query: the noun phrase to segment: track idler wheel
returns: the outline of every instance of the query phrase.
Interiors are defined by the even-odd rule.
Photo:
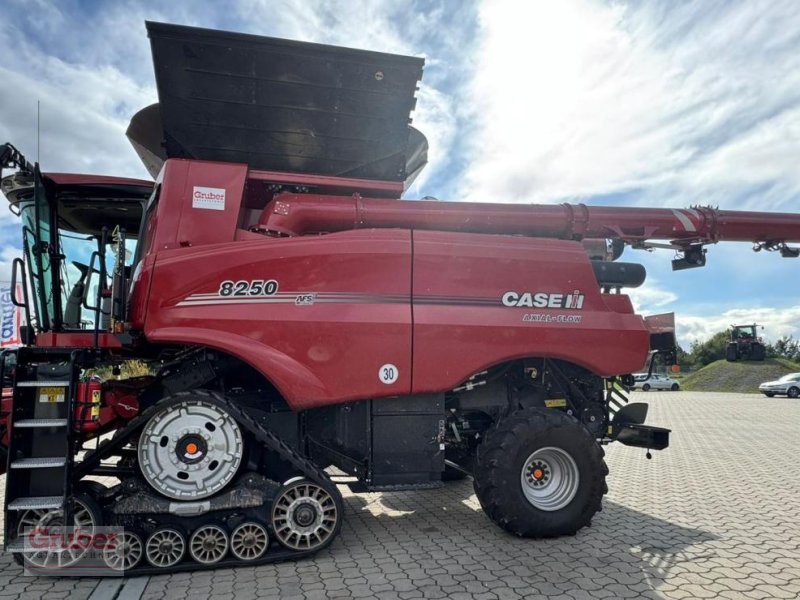
[[[273,503],[272,518],[272,527],[277,540],[284,546],[293,550],[303,551],[320,549],[332,541],[341,526],[342,516],[342,508],[338,500],[338,495],[335,490],[331,491],[322,486],[304,478],[296,478],[287,482],[279,491]]]
[[[262,556],[269,546],[269,536],[266,528],[259,524],[254,522],[245,522],[237,527],[233,532],[230,539],[231,552],[237,558],[244,561],[256,560]]]
[[[202,526],[195,531],[192,535],[189,542],[189,550],[192,558],[199,563],[207,565],[216,563],[223,559],[228,549],[229,542],[227,534],[222,528],[216,525],[210,524]]]
[[[65,530],[63,509],[42,510],[38,509],[27,510],[21,514],[17,526],[17,537],[22,538],[29,532],[34,531],[39,541],[44,537],[52,536],[54,547],[34,553],[23,554],[23,563],[31,567],[46,569],[64,568],[72,566],[79,562],[91,547],[91,542],[94,536],[95,528],[101,524],[99,508],[92,498],[83,494],[73,496],[73,530]],[[75,539],[68,543],[64,542],[64,534],[74,535]]]
[[[146,544],[145,553],[147,560],[152,566],[162,568],[168,568],[174,566],[183,558],[186,548],[186,544],[184,536],[175,529],[167,528],[155,531],[148,539]]]

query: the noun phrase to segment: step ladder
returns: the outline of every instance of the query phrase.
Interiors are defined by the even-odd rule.
[[[47,348],[21,348],[18,353],[10,422],[5,503],[5,549],[14,552],[26,552],[26,545],[17,530],[17,524],[25,511],[67,510],[66,522],[71,522],[71,508],[65,501],[72,495],[73,437],[74,400],[80,371],[75,358],[80,354],[72,350]]]

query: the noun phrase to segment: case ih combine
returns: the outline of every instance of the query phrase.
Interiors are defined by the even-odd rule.
[[[340,493],[324,469],[334,465],[349,475],[354,491],[399,490],[440,486],[443,480],[471,473],[480,505],[499,526],[519,536],[542,537],[573,533],[590,522],[607,490],[602,445],[615,441],[648,449],[667,448],[669,430],[645,425],[646,404],[628,404],[622,391],[651,356],[674,360],[674,332],[668,319],[637,316],[624,289],[644,282],[642,266],[617,261],[624,247],[669,246],[677,251],[676,270],[705,264],[705,245],[728,239],[796,255],[787,244],[800,241],[800,215],[692,209],[595,208],[582,205],[503,205],[400,200],[404,188],[425,163],[425,137],[408,125],[422,59],[149,23],[160,103],[137,114],[128,134],[156,182],[41,172],[10,145],[2,147],[2,165],[16,171],[2,180],[2,189],[22,222],[25,258],[14,263],[14,276],[27,293],[16,301],[27,311],[26,347],[19,349],[3,442],[8,452],[5,510],[5,548],[40,569],[76,566],[86,550],[78,543],[61,552],[40,551],[25,542],[29,528],[60,532],[66,522],[86,531],[101,525],[125,528],[103,554],[107,566],[134,574],[305,557],[332,543],[344,517]],[[102,381],[91,375],[99,369],[124,369],[131,360],[150,364],[152,375]],[[92,480],[112,476],[120,483],[108,488]]]

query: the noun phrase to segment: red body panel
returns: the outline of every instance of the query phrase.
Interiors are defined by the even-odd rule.
[[[451,389],[471,375],[487,367],[510,359],[536,356],[559,358],[578,364],[597,374],[608,375],[633,372],[641,368],[649,348],[649,336],[639,315],[614,313],[604,301],[583,247],[576,242],[437,232],[415,231],[414,236],[414,391],[420,393]],[[577,290],[585,296],[581,309],[510,307],[501,302],[502,295],[509,290],[518,292],[570,294]],[[444,303],[432,303],[430,298],[442,298]],[[479,304],[476,299],[488,300]]]
[[[145,312],[145,335],[150,342],[201,344],[236,355],[264,373],[296,409],[367,397],[408,394],[411,390],[411,244],[409,231],[383,230],[363,230],[316,238],[279,239],[262,237],[257,240],[159,252],[152,274],[150,293]],[[270,297],[218,297],[222,281],[250,281],[256,279],[278,281],[277,293]],[[387,363],[396,366],[400,378],[390,386],[379,382],[379,368]],[[315,295],[313,301],[299,306],[297,296]]]
[[[170,160],[162,173],[159,204],[150,226],[145,258],[134,274],[129,323],[135,329],[142,329],[149,343],[203,345],[232,354],[262,372],[284,396],[291,407],[298,410],[361,399],[450,390],[475,372],[511,359],[535,356],[561,357],[604,376],[639,370],[648,353],[648,334],[641,318],[635,315],[626,296],[602,297],[585,251],[578,242],[450,232],[416,231],[397,222],[397,228],[359,229],[359,212],[342,217],[338,232],[319,236],[271,237],[236,229],[247,209],[242,208],[247,171],[243,165]],[[576,293],[582,296],[580,308],[535,308],[502,304],[506,291],[564,297]],[[192,199],[196,187],[224,190],[224,207],[196,206]],[[243,288],[243,296],[225,295],[241,282],[274,282],[271,295]],[[322,207],[341,205],[342,197],[308,196],[317,199]],[[280,213],[279,198],[267,206],[263,214]],[[385,380],[386,366],[397,376]]]
[[[36,334],[36,346],[43,347],[60,347],[91,348],[94,344],[94,334],[89,331],[84,332],[48,332]],[[98,335],[98,346],[102,348],[122,348],[122,343],[113,334],[102,332]]]

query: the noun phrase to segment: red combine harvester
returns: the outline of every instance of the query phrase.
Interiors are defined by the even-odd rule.
[[[572,534],[590,522],[607,490],[603,446],[614,441],[651,450],[667,448],[669,430],[644,424],[647,404],[628,403],[623,391],[648,359],[674,362],[674,329],[663,319],[637,316],[624,289],[642,284],[646,274],[639,264],[617,262],[625,246],[675,248],[674,269],[704,266],[706,244],[745,240],[792,257],[800,237],[800,215],[689,209],[598,208],[581,205],[502,205],[400,200],[406,186],[425,164],[426,139],[408,124],[423,63],[421,59],[160,24],[149,23],[160,103],[136,114],[127,133],[156,181],[152,182],[93,176],[42,173],[10,145],[2,147],[2,165],[16,171],[2,180],[2,190],[22,220],[25,260],[16,261],[13,274],[26,293],[16,300],[28,314],[6,419],[8,462],[5,507],[5,546],[34,568],[73,567],[83,559],[83,547],[48,553],[26,545],[26,528],[120,526],[126,531],[102,553],[109,568],[132,573],[164,572],[210,565],[241,565],[307,556],[330,544],[342,526],[342,496],[324,469],[334,466],[349,475],[354,492],[440,487],[443,480],[472,474],[476,495],[491,520],[516,535],[538,537]],[[125,372],[132,361],[149,366],[149,376],[97,379],[97,371]],[[113,476],[120,483],[107,488],[91,478]]]

